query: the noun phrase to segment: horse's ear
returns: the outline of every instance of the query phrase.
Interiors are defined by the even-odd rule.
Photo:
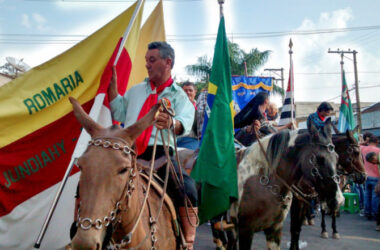
[[[69,97],[69,99],[73,107],[73,111],[75,116],[78,121],[88,133],[92,136],[98,132],[99,131],[103,129],[103,127],[96,123],[84,110],[80,104],[75,98],[71,97]]]
[[[324,135],[328,138],[331,138],[332,136],[332,129],[333,125],[331,121],[331,120],[330,116],[329,118],[327,118],[325,122],[325,126],[323,128]]]
[[[314,124],[311,120],[312,119],[308,119],[307,121],[307,125],[308,131],[311,136],[312,140],[318,140],[319,138],[319,132],[315,125]]]
[[[146,129],[150,126],[154,124],[153,123],[155,120],[156,113],[158,110],[160,106],[160,104],[155,104],[147,114],[135,123],[124,130],[129,138],[133,141],[135,141],[140,134]]]
[[[346,130],[346,135],[350,142],[353,143],[357,143],[357,142],[353,135],[354,133],[354,132],[350,130]]]
[[[358,125],[352,130],[353,134],[358,133],[359,129],[359,125]]]

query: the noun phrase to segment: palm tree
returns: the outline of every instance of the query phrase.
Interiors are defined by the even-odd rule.
[[[194,75],[198,77],[200,77],[202,82],[208,83],[209,78],[211,73],[212,63],[212,58],[208,58],[207,55],[203,55],[205,56],[199,57],[197,58],[198,63],[193,65],[188,65],[186,66],[186,70],[189,74]]]
[[[271,51],[268,50],[261,52],[257,49],[253,49],[248,53],[241,49],[238,44],[232,42],[228,42],[229,52],[230,56],[231,70],[231,75],[246,75],[245,68],[246,66],[247,70],[247,75],[253,75],[255,71],[267,61]]]
[[[248,53],[241,49],[238,44],[228,41],[229,55],[230,56],[231,72],[232,75],[244,75],[247,73],[247,75],[253,75],[256,70],[260,67],[266,63],[271,52],[272,51],[268,50],[262,52],[257,49],[253,49]],[[203,56],[198,58],[197,64],[189,65],[186,66],[186,69],[189,74],[196,76],[200,78],[201,82],[207,84],[210,76],[212,65],[212,58],[208,58],[206,54]],[[274,84],[273,87],[273,92],[278,94],[283,95],[284,91],[281,87]],[[246,66],[247,72],[244,71]]]

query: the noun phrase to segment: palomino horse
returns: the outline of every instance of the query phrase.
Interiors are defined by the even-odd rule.
[[[308,133],[298,133],[298,131],[286,131],[265,137],[248,148],[245,153],[243,158],[238,167],[239,201],[232,205],[231,213],[238,221],[239,249],[250,249],[254,232],[265,231],[268,249],[279,249],[283,224],[292,202],[292,192],[305,195],[302,191],[295,187],[301,179],[316,190],[327,202],[328,206],[333,209],[343,202],[343,195],[338,186],[338,177],[336,171],[336,165],[338,158],[331,140],[331,123],[329,119],[323,131],[319,131],[312,125]]]
[[[144,117],[126,129],[115,126],[104,128],[92,120],[84,111],[75,99],[70,98],[76,118],[92,138],[87,149],[79,159],[77,164],[81,171],[79,186],[80,204],[77,221],[78,229],[71,243],[74,249],[101,249],[106,247],[105,238],[112,238],[115,248],[120,249],[130,248],[153,249],[177,249],[177,241],[169,204],[164,203],[160,214],[161,194],[157,190],[147,188],[148,181],[141,176],[136,161],[136,155],[132,148],[132,144],[142,131],[153,124],[154,116],[158,108],[158,104]],[[145,195],[148,197],[145,209],[143,207]]]
[[[347,176],[355,182],[360,184],[365,182],[366,176],[364,165],[360,152],[360,148],[358,143],[352,134],[356,131],[347,131],[346,133],[333,135],[332,140],[339,158],[337,167],[337,171],[340,176]],[[303,220],[309,206],[303,202],[294,197],[291,209],[291,242],[290,249],[299,249],[299,239]],[[321,224],[322,229],[321,236],[323,238],[328,238],[328,234],[326,230],[325,215],[326,207],[321,205],[321,213],[322,217]],[[336,212],[332,210],[332,219],[333,239],[339,239],[340,237],[336,227]],[[341,178],[341,183],[340,187],[342,187],[343,182],[343,178]]]

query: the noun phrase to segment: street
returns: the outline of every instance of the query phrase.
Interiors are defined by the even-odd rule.
[[[331,238],[332,233],[331,224],[331,217],[327,216],[326,220],[327,230],[329,234],[329,239],[322,239],[320,236],[321,229],[320,224],[320,215],[317,215],[314,226],[303,226],[300,239],[302,249],[315,249],[322,250],[326,249],[343,250],[353,250],[357,249],[368,250],[376,250],[380,249],[380,232],[375,230],[376,223],[374,220],[369,221],[364,217],[360,217],[359,214],[350,214],[346,212],[342,212],[340,217],[337,218],[337,229],[340,234],[341,238],[337,240]],[[215,249],[212,239],[210,225],[204,224],[198,228],[195,248],[196,250]],[[290,240],[290,216],[288,215],[283,228],[283,235],[281,243],[281,249],[288,249],[287,245]],[[263,232],[255,234],[251,250],[252,249],[266,249],[265,236]]]

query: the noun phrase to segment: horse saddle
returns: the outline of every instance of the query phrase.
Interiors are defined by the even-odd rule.
[[[154,163],[153,167],[155,171],[156,171],[162,167],[162,166],[166,165],[168,161],[166,156],[162,156],[160,157],[154,161]],[[137,159],[137,163],[139,163],[142,167],[144,169],[149,169],[151,165],[151,161],[147,161],[142,159]]]

